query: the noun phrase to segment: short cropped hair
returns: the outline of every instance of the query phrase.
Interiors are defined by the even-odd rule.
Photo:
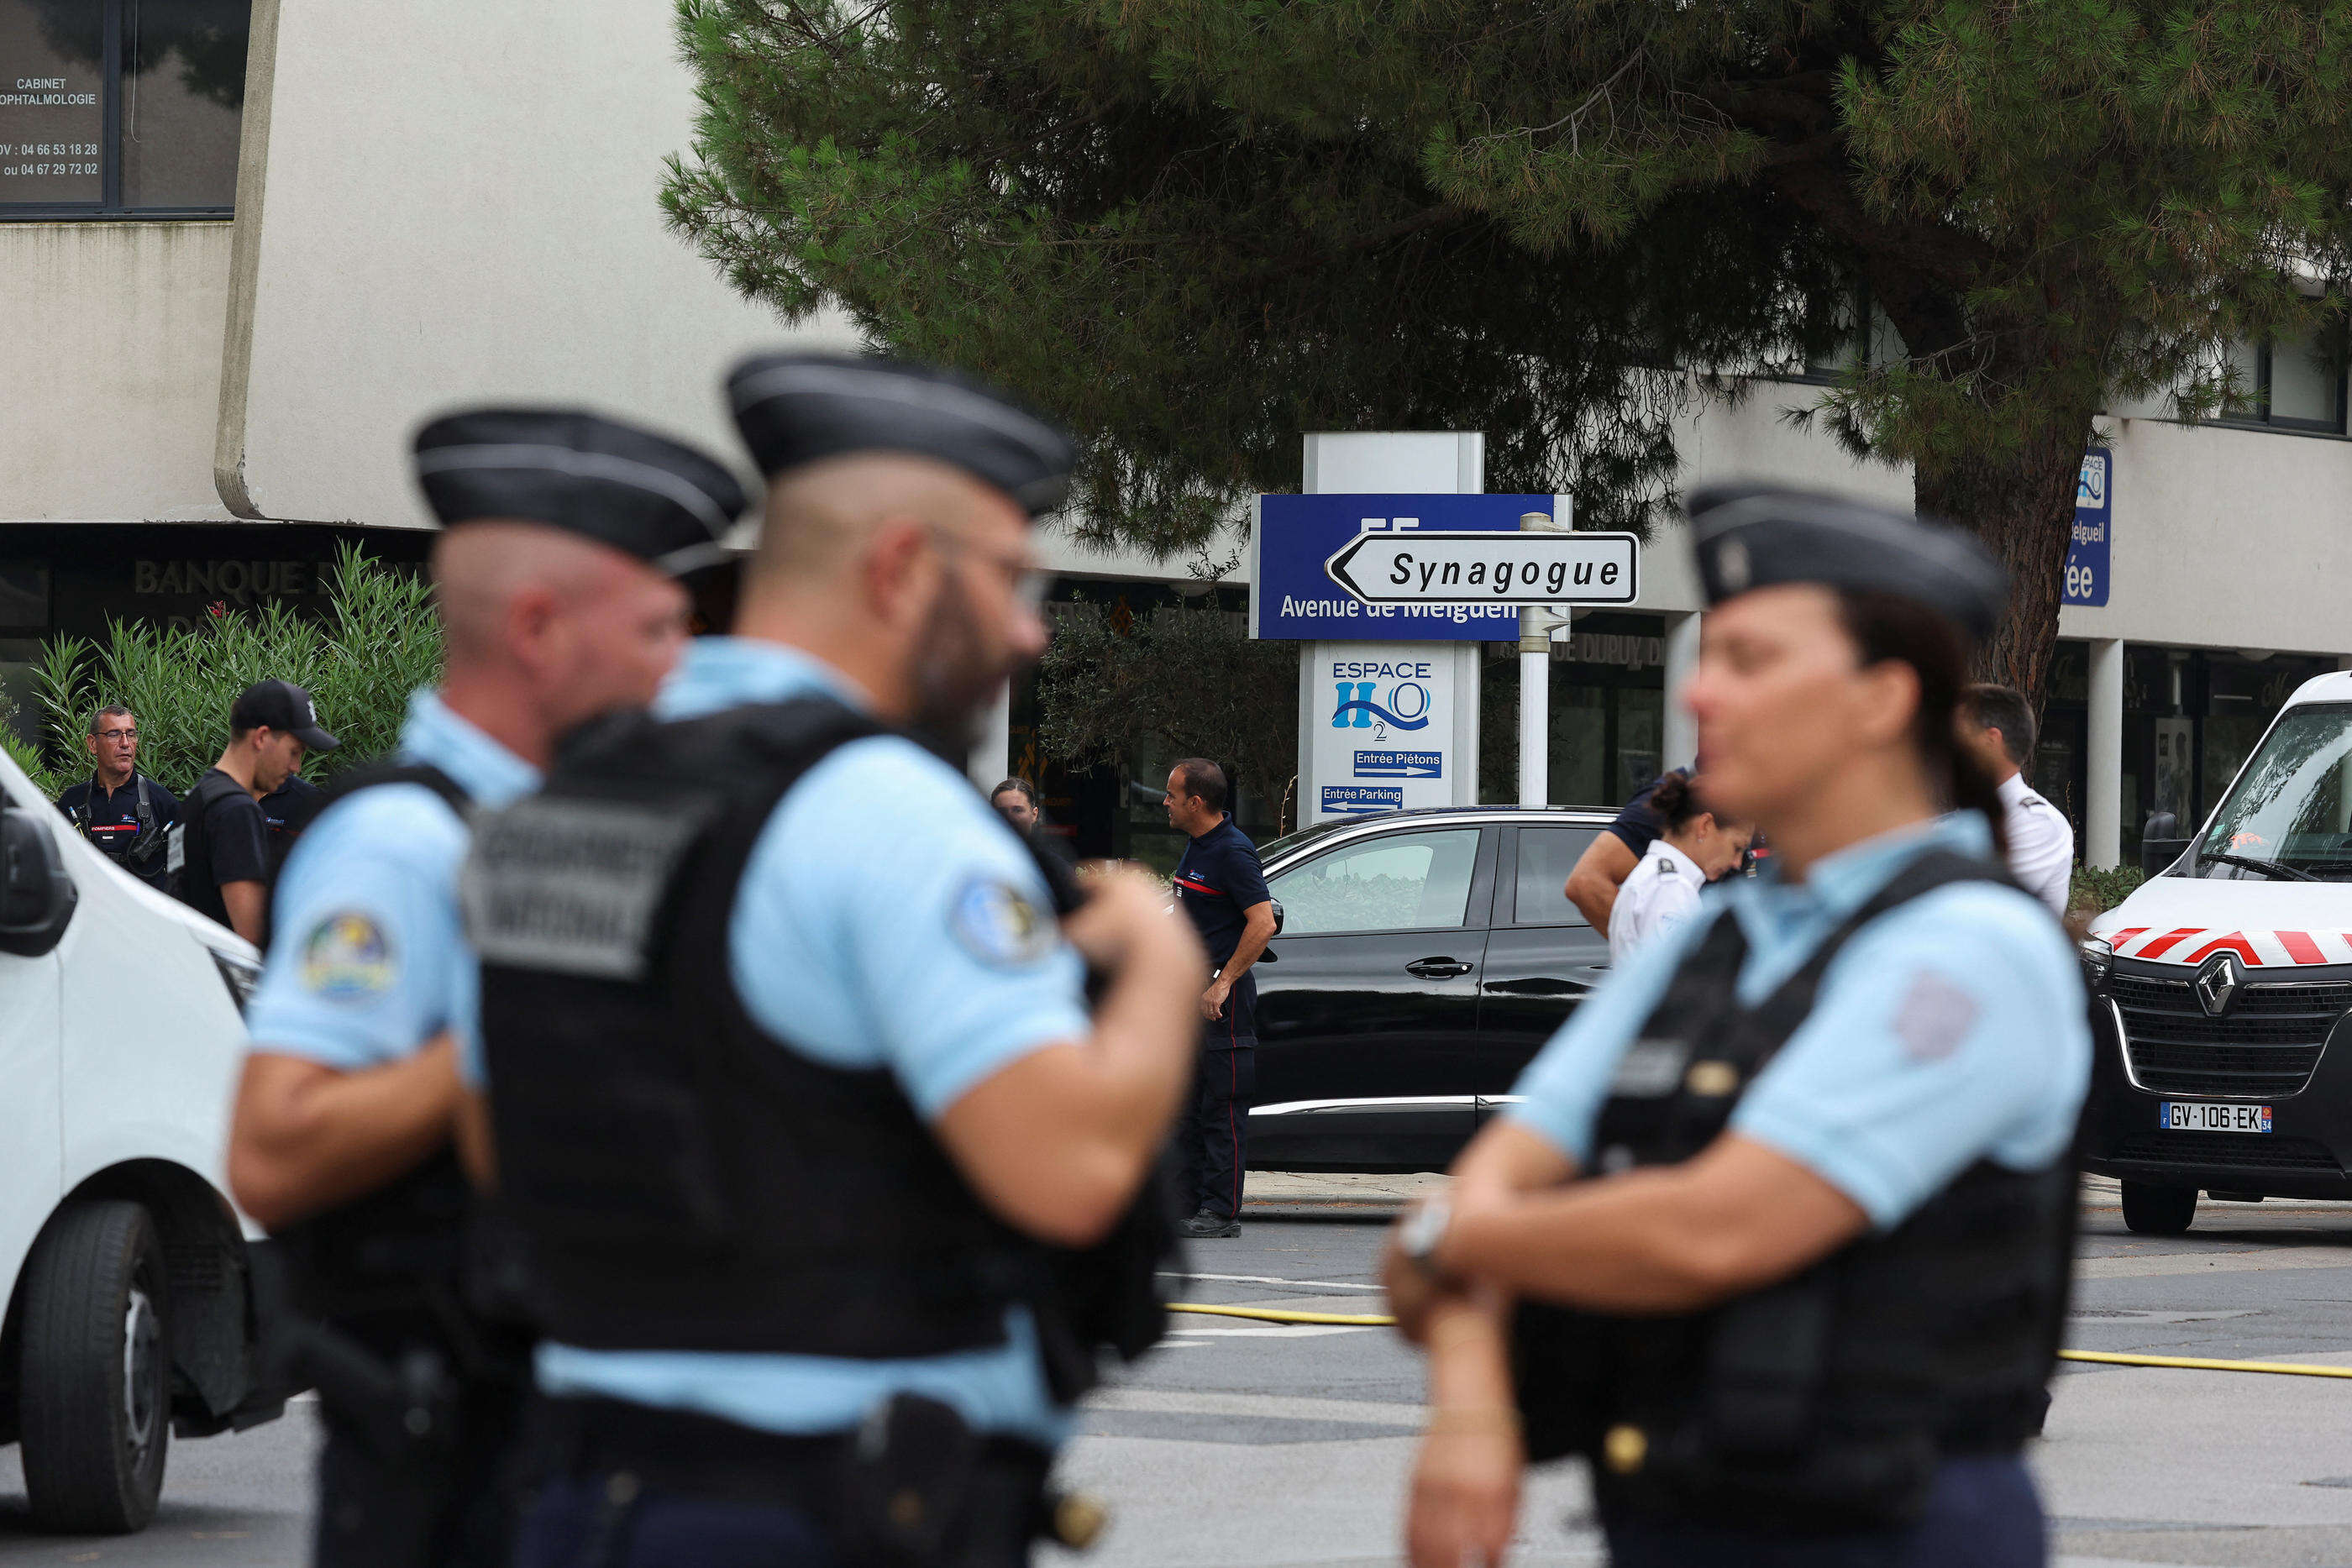
[[[1225,808],[1228,796],[1228,783],[1223,770],[1213,761],[1201,758],[1189,758],[1176,763],[1172,770],[1181,781],[1185,793],[1200,800],[1208,810],[1221,811]]]
[[[135,716],[128,707],[117,703],[111,703],[95,709],[89,721],[88,732],[90,737],[97,737],[103,727],[103,721],[110,716],[119,716],[135,721]]]
[[[1037,790],[1026,779],[1015,776],[1004,779],[990,791],[989,799],[992,802],[1003,793],[1009,790],[1018,792],[1033,809],[1038,806],[1039,800]]]
[[[2012,763],[2023,768],[2032,757],[2038,738],[2038,727],[2032,709],[2022,694],[2012,688],[1991,684],[1976,684],[1966,688],[1959,709],[1969,725],[1979,730],[1998,729],[2002,737],[2004,749]]]

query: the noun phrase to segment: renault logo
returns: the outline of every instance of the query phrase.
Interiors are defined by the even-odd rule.
[[[2200,967],[2191,984],[2205,1015],[2217,1018],[2224,1015],[2230,1008],[2242,976],[2242,966],[2235,956],[2223,952]]]

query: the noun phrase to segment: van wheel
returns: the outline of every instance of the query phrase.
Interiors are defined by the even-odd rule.
[[[43,1529],[77,1533],[122,1533],[143,1529],[155,1514],[165,1467],[170,1427],[168,1280],[162,1245],[148,1210],[135,1202],[109,1200],[71,1203],[49,1225],[26,1268],[21,1357],[20,1431],[23,1467],[31,1515]]]
[[[2198,1190],[2193,1187],[2175,1187],[2126,1180],[2120,1182],[2123,1216],[2128,1230],[2137,1234],[2173,1236],[2183,1234],[2190,1228],[2198,1205]]]

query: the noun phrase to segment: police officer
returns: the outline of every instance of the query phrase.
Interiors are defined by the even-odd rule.
[[[1998,784],[2002,809],[2007,862],[2011,877],[2063,920],[2066,915],[2074,861],[2074,840],[2071,825],[2062,812],[2026,783],[2021,770],[2033,756],[2038,729],[2032,708],[2021,693],[2006,686],[1982,683],[1967,688],[1960,708],[1962,739]]]
[[[2064,1311],[2074,1207],[2069,1148],[2090,1059],[2077,968],[2061,931],[1999,869],[1999,799],[1953,728],[1970,651],[2001,612],[2003,574],[1974,541],[1948,528],[1828,497],[1774,490],[1706,489],[1689,504],[1701,578],[1714,609],[1687,703],[1698,720],[1707,799],[1771,835],[1772,866],[1709,891],[1698,915],[1617,970],[1526,1071],[1512,1112],[1486,1127],[1457,1165],[1450,1196],[1402,1218],[1387,1264],[1402,1324],[1429,1348],[1433,1416],[1415,1474],[1408,1534],[1415,1568],[1497,1561],[1508,1539],[1522,1463],[1572,1451],[1590,1459],[1612,1560],[1621,1564],[2040,1564],[2042,1518],[2018,1449],[2034,1427]]]
[[[723,465],[696,450],[630,426],[573,411],[484,409],[434,421],[416,436],[416,470],[426,498],[445,528],[431,563],[446,650],[442,688],[415,694],[394,763],[341,778],[289,860],[277,895],[277,935],[248,1019],[253,1040],[237,1101],[228,1167],[235,1197],[274,1236],[291,1279],[277,1344],[295,1383],[318,1383],[325,1421],[314,1561],[322,1566],[502,1565],[511,1540],[498,1466],[528,1384],[527,1343],[512,1325],[482,1310],[461,1265],[468,1192],[450,1144],[460,1092],[449,1029],[476,980],[458,916],[456,882],[473,810],[508,802],[534,786],[557,735],[595,714],[647,700],[683,644],[689,602],[675,571],[708,562],[746,499]]]
[[[481,1030],[501,1202],[527,1238],[545,1405],[544,1479],[520,1542],[521,1564],[1020,1563],[1048,1519],[1044,1476],[1101,1344],[1133,1354],[1159,1332],[1149,1227],[1125,1225],[1189,1078],[1194,999],[1205,977],[1197,945],[1142,879],[1107,878],[1060,924],[1035,860],[960,771],[912,735],[960,754],[1013,667],[1042,649],[1031,519],[1063,497],[1073,451],[1059,432],[959,377],[885,360],[783,354],[744,363],[728,383],[739,426],[772,487],[732,636],[698,641],[651,716],[578,737],[537,796],[482,823],[468,873],[468,919],[483,956]],[[1103,988],[1090,1016],[1081,987],[1089,962]]]
[[[178,813],[178,798],[137,769],[139,737],[136,716],[127,706],[110,703],[92,714],[85,746],[93,764],[93,778],[63,790],[57,804],[79,832],[122,869],[161,891],[168,886],[168,832]]]

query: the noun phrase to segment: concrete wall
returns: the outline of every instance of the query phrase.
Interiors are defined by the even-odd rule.
[[[0,322],[5,322],[7,396],[0,415],[0,523],[40,521],[226,520],[210,476],[232,237],[225,222],[0,224]]]
[[[248,115],[238,212],[261,220],[239,239],[236,309],[217,457],[222,496],[240,516],[394,525],[422,520],[405,467],[409,433],[429,413],[468,400],[544,400],[596,406],[737,453],[717,386],[723,367],[745,349],[785,341],[786,329],[732,293],[700,257],[664,228],[657,201],[665,157],[687,148],[695,104],[667,4],[603,5],[574,26],[550,26],[546,11],[434,0],[388,9],[303,0],[257,0],[253,68],[268,112]],[[837,322],[800,337],[846,345],[851,338]]]

